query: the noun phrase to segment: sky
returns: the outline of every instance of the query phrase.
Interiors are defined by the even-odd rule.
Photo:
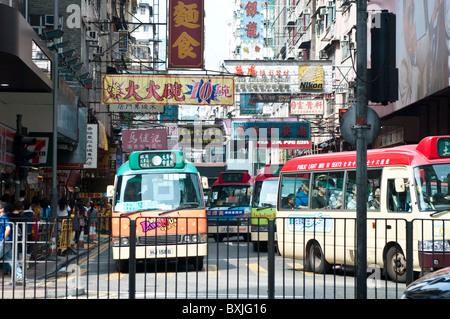
[[[220,66],[223,60],[229,59],[228,54],[228,40],[229,36],[226,23],[232,19],[233,13],[234,0],[205,0],[205,47],[204,51],[205,63],[205,69],[209,71],[220,71]]]

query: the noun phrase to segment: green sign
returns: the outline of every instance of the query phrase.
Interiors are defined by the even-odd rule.
[[[132,170],[164,168],[182,168],[184,165],[183,153],[180,151],[141,151],[137,152],[132,152],[129,159],[130,167]]]
[[[437,141],[437,151],[439,156],[442,157],[450,157],[450,138],[439,138]]]

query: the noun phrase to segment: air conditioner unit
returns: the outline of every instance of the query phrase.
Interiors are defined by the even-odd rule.
[[[94,55],[102,55],[103,51],[103,47],[99,46],[95,46],[92,51]]]
[[[320,50],[319,53],[319,58],[322,59],[328,59],[328,54],[326,50]]]
[[[44,21],[46,26],[53,26],[54,24],[54,15],[45,15],[45,21]]]
[[[344,42],[349,42],[350,38],[349,35],[342,35],[341,38],[341,40],[339,41]]]
[[[87,31],[86,34],[86,41],[94,42],[98,42],[98,32],[96,31]]]

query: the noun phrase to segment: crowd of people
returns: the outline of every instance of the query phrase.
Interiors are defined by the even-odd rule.
[[[37,238],[39,230],[37,221],[42,220],[46,220],[51,216],[51,211],[48,199],[35,197],[30,201],[21,194],[19,200],[6,194],[2,196],[0,203],[0,260],[5,261],[3,272],[10,272],[13,267],[13,235],[16,231],[20,242],[26,236],[27,242],[26,252],[21,252],[22,246],[18,245],[17,257],[21,253],[26,253],[32,259],[34,258],[32,244]],[[71,244],[78,244],[78,239],[85,234],[92,232],[97,233],[107,229],[100,229],[99,220],[99,211],[101,216],[107,216],[110,206],[106,202],[101,200],[96,203],[91,199],[85,204],[83,199],[74,200],[74,199],[69,200],[63,195],[58,202],[57,213],[58,223],[58,230],[61,231],[61,224],[64,219],[71,221],[72,229]],[[15,266],[16,283],[22,283],[23,272],[18,261]]]

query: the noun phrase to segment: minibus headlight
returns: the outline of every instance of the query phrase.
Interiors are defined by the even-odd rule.
[[[124,246],[129,246],[130,244],[129,237],[114,237],[113,240],[113,246],[117,247]]]
[[[450,252],[450,244],[448,240],[442,241],[444,240],[428,240],[424,241],[419,241],[418,243],[418,247],[419,251],[430,252],[442,252],[447,251],[445,252]]]

